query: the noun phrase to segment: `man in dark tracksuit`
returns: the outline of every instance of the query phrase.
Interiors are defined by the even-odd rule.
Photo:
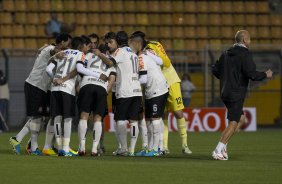
[[[212,154],[213,158],[217,160],[228,160],[226,146],[229,141],[231,137],[235,132],[244,122],[243,104],[246,95],[249,82],[249,78],[253,81],[260,81],[266,78],[272,78],[272,71],[268,70],[265,72],[260,72],[256,71],[256,66],[253,60],[252,55],[248,49],[250,42],[250,36],[248,31],[244,30],[241,30],[236,33],[235,38],[236,43],[229,49],[222,54],[216,64],[212,66],[212,72],[214,76],[220,80],[220,92],[221,98],[225,105],[228,111],[227,116],[228,121],[229,119],[229,125],[224,131],[220,140],[216,148]]]

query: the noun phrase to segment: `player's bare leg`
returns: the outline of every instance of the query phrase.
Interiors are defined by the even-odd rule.
[[[79,144],[79,148],[78,152],[79,156],[85,156],[86,153],[85,148],[86,137],[87,129],[87,122],[89,117],[89,113],[83,112],[81,112],[80,119],[78,126],[78,132]]]
[[[102,132],[102,117],[99,115],[94,115],[94,119],[93,134],[93,140],[92,151],[91,156],[100,156],[100,153],[98,153],[98,144],[99,144]]]

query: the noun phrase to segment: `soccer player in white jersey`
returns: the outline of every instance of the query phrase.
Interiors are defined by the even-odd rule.
[[[117,33],[115,38],[108,37],[109,33],[105,35],[105,40],[109,48],[112,53],[113,60],[108,60],[110,62],[102,61],[109,66],[115,66],[117,74],[116,79],[116,93],[115,95],[117,99],[116,107],[115,118],[117,122],[117,133],[121,144],[121,148],[116,155],[128,156],[127,145],[127,125],[126,120],[129,120],[130,124],[130,133],[131,137],[129,151],[129,156],[134,156],[134,151],[139,131],[138,126],[138,114],[140,105],[142,102],[142,93],[141,86],[139,80],[139,70],[138,57],[128,46],[128,35],[123,31],[117,32]],[[103,55],[98,53],[97,55],[103,59]],[[119,48],[116,48],[116,43],[118,44]]]
[[[93,127],[93,143],[92,147],[91,156],[100,156],[100,153],[98,153],[98,145],[101,137],[102,131],[102,120],[105,114],[107,106],[107,95],[110,90],[115,79],[116,72],[114,67],[109,67],[104,63],[102,61],[98,56],[93,53],[89,52],[86,56],[85,63],[86,67],[90,70],[99,74],[103,74],[109,78],[109,81],[105,81],[89,76],[84,75],[80,84],[80,89],[78,97],[78,107],[80,114],[80,119],[78,127],[79,141],[79,150],[78,152],[80,156],[86,156],[85,147],[85,142],[86,138],[85,138],[87,130],[87,121],[91,112],[93,113],[94,126]],[[90,39],[88,37],[89,43],[91,43]],[[87,36],[85,39],[87,40]]]
[[[39,151],[38,146],[37,139],[40,129],[42,118],[46,114],[42,111],[46,105],[48,97],[47,94],[48,85],[50,81],[45,71],[49,58],[56,52],[63,49],[67,48],[70,42],[71,36],[67,34],[60,34],[56,39],[56,46],[52,45],[47,45],[41,48],[39,51],[32,70],[25,82],[24,86],[26,105],[26,111],[28,120],[20,132],[14,137],[10,137],[10,143],[13,147],[13,149],[16,154],[20,154],[20,144],[23,138],[31,131],[31,155],[41,155],[41,151]]]
[[[75,86],[77,75],[71,78],[65,77],[71,72],[75,70],[79,73],[84,75],[88,75],[99,78],[100,75],[84,68],[84,64],[85,56],[83,52],[90,50],[86,45],[81,37],[74,37],[71,42],[71,49],[64,50],[65,58],[58,60],[53,59],[51,63],[47,66],[46,70],[49,76],[54,79],[51,88],[51,107],[50,105],[51,116],[54,120],[55,128],[55,137],[59,152],[58,151],[59,156],[76,156],[76,153],[70,152],[70,148],[69,146],[71,134],[72,119],[75,115]],[[64,126],[63,136],[61,124],[63,120]],[[53,69],[55,69],[55,74],[53,74]],[[60,82],[56,81],[60,80]]]
[[[145,89],[145,116],[148,126],[152,126],[152,130],[148,127],[148,131],[153,131],[148,134],[153,136],[149,136],[149,152],[145,151],[140,152],[136,155],[143,156],[159,156],[158,151],[160,138],[161,128],[161,119],[164,113],[165,106],[168,94],[168,85],[165,78],[162,73],[160,67],[155,63],[151,57],[146,54],[146,52],[142,52],[143,39],[137,34],[132,34],[130,38],[130,46],[132,50],[138,54],[139,60],[140,72],[139,70],[140,78],[140,83],[144,85]],[[146,73],[146,75],[141,75],[142,73]]]

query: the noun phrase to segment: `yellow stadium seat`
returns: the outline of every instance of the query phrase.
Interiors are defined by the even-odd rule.
[[[257,1],[257,12],[260,13],[268,13],[269,12],[269,8],[268,1]]]
[[[183,1],[173,1],[172,6],[172,11],[175,12],[183,12],[184,10],[184,5]]]
[[[249,14],[251,15],[246,15],[245,19],[246,17],[246,25],[250,25],[254,26],[258,25],[258,22],[257,15],[253,14]]]
[[[262,44],[271,44],[271,40],[269,39],[259,39],[259,43]]]
[[[197,17],[197,24],[200,25],[207,25],[208,23],[208,14],[198,14]]]
[[[282,39],[274,39],[273,41],[272,39],[272,44],[277,44],[281,45],[282,43]]]
[[[26,2],[27,6],[27,10],[30,11],[38,11],[39,7],[39,5],[38,1],[34,0],[27,0]]]
[[[76,24],[78,24],[83,25],[88,24],[88,18],[86,13],[76,13],[75,16],[75,20]]]
[[[20,37],[27,36],[29,35],[25,34],[25,29],[24,31],[23,25],[19,24],[14,24],[12,27],[13,33],[14,35]]]
[[[113,14],[112,17],[114,17],[114,21],[113,24],[118,25],[123,25],[124,23],[124,14],[122,13],[115,13],[117,14]]]
[[[64,4],[63,6],[63,1],[61,0],[51,0],[51,7],[52,11],[63,11],[64,10],[63,8]]]
[[[282,32],[281,34],[282,30],[281,27],[273,27],[269,28],[271,29],[271,37],[274,38],[281,38],[282,34]]]
[[[208,40],[204,39],[198,39],[197,42],[197,49],[204,49],[208,44]]]
[[[184,17],[184,24],[187,25],[196,25],[197,23],[197,18],[195,14],[185,14]]]
[[[220,10],[225,13],[230,13],[234,12],[233,8],[232,1],[221,1],[220,4]]]
[[[221,36],[226,39],[227,38],[232,38],[233,40],[234,34],[232,27],[220,27],[221,31]]]
[[[197,45],[195,44],[197,44],[195,39],[187,39],[189,40],[185,40],[185,49],[192,50],[193,50],[197,49]]]
[[[148,11],[147,2],[148,1],[136,1],[135,4],[136,7],[134,8],[136,8],[135,11],[143,12],[147,12]]]
[[[207,13],[208,11],[208,5],[207,1],[196,1],[196,7],[198,12],[203,13]]]
[[[211,47],[213,48],[218,49],[221,49],[221,43],[222,43],[220,39],[211,39],[210,41],[209,39],[209,44],[214,46]]]
[[[115,12],[123,12],[124,9],[123,5],[123,1],[119,0],[114,0],[116,1],[112,1],[112,10]]]
[[[220,14],[210,14],[208,18],[210,20],[208,21],[210,25],[214,25],[218,26],[221,25],[221,18]]]
[[[107,0],[102,0],[104,1],[100,1],[100,5],[99,6],[101,11],[104,12],[111,12],[112,10],[111,1]]]
[[[17,0],[15,6],[14,6],[16,11],[26,11],[26,4],[25,0]]]
[[[86,14],[88,15],[88,24],[95,24],[96,25],[100,23],[100,15],[97,13],[93,13],[95,14],[91,13]]]
[[[65,12],[66,11],[73,11],[77,8],[80,8],[76,6],[75,0],[64,0],[63,4],[64,8],[63,6]]]
[[[99,1],[87,1],[87,11],[92,12],[96,12],[100,11],[100,5]]]
[[[160,1],[154,0],[152,1],[150,1],[149,4],[147,4],[148,11],[151,12],[156,12],[160,11],[159,2]]]
[[[135,25],[137,20],[136,19],[136,15],[133,13],[129,13],[131,14],[126,14],[126,16],[124,18],[124,24],[127,25]]]
[[[148,35],[147,36],[155,38],[159,36],[159,27],[157,26],[149,26],[147,29]]]
[[[209,38],[219,38],[221,35],[220,31],[220,27],[218,26],[210,26],[208,29]]]
[[[187,38],[195,38],[196,34],[196,32],[195,27],[190,26],[192,27],[188,26],[190,27],[186,26],[184,28],[184,37]]]
[[[125,11],[131,12],[129,11],[135,11],[135,5],[136,7],[135,2],[134,0],[129,0],[128,2],[127,0],[125,4],[124,2],[124,7]]]
[[[44,38],[40,39],[42,38],[38,39],[36,39],[38,48],[40,48],[44,45],[46,44],[50,44],[52,43],[48,42],[48,39]]]
[[[185,43],[183,39],[173,39],[173,49],[178,50],[184,50],[185,48]]]
[[[84,26],[76,26],[76,27],[74,31],[74,35],[76,35],[77,36],[86,34],[86,31]]]
[[[39,10],[42,11],[50,11],[51,9],[51,4],[49,0],[40,0],[39,2],[38,0],[39,6]]]
[[[114,23],[114,19],[112,19],[112,17],[110,13],[102,13],[104,14],[100,14],[100,17],[102,21],[100,23],[108,25],[110,25]]]
[[[65,13],[63,14],[64,18],[63,16],[64,22],[64,23],[71,24],[75,22],[75,17],[74,13]]]
[[[11,13],[9,13],[1,12],[0,15],[0,23],[9,24],[13,23],[12,22],[12,18]]]
[[[233,7],[234,11],[234,12],[239,13],[244,13],[245,11],[245,5],[244,1],[233,1],[232,4],[234,5],[232,5],[234,8]]]
[[[2,1],[2,4],[3,10],[10,11],[14,11],[15,10],[14,6],[15,8],[14,3],[14,1],[10,0],[6,0]]]
[[[142,14],[137,14],[136,17],[136,24],[139,25],[148,25],[149,21],[148,23],[148,15],[144,13]]]
[[[18,12],[16,14],[16,23],[25,24],[26,22],[26,13],[22,13]]]
[[[40,24],[46,24],[50,19],[51,18],[49,13],[41,13],[40,12],[39,17]]]
[[[12,26],[10,25],[1,25],[0,30],[0,35],[4,37],[7,37],[12,36]]]
[[[99,29],[99,31],[98,35],[104,35],[108,32],[111,31],[109,26],[99,26],[98,31]]]
[[[147,29],[146,26],[135,26],[134,29],[136,29],[132,32],[128,32],[128,34],[130,34],[137,30],[140,31],[144,32],[146,34],[147,33]]]
[[[170,38],[171,36],[171,27],[169,26],[164,26],[160,27],[160,37],[165,38]]]
[[[184,23],[184,17],[185,19],[184,14],[178,13],[177,14],[173,14],[173,18],[172,16],[173,20],[173,24],[176,25],[184,25],[185,21]]]
[[[247,27],[246,30],[249,31],[251,38],[257,38],[258,36],[258,32],[257,27]],[[240,30],[238,29],[236,30],[234,31],[236,31]]]
[[[221,39],[221,43],[224,45],[230,45],[234,44],[234,40],[233,42],[234,39],[223,39],[222,41]],[[253,42],[253,41],[252,40],[252,42]]]
[[[110,29],[111,31],[116,32],[123,30],[123,27],[121,26],[111,26]],[[128,34],[130,34],[129,32]]]
[[[162,1],[160,4],[160,11],[167,12],[171,12],[172,10],[172,4],[174,4],[170,2],[172,1]]]
[[[129,33],[129,34],[134,32],[135,31],[137,30],[132,26],[123,26],[123,30],[128,33]]]
[[[45,25],[37,25],[37,35],[40,37],[46,36],[45,29]]]
[[[245,12],[250,13],[256,13],[257,11],[257,5],[256,1],[246,1],[245,4],[245,8],[246,6]]]
[[[173,32],[172,37],[177,38],[183,38],[184,36],[184,31],[182,26],[173,26],[172,29],[172,34]]]
[[[218,1],[208,1],[208,10],[209,12],[213,12],[217,13],[221,11],[220,6],[220,2]]]
[[[24,39],[13,39],[12,42],[13,48],[16,49],[25,49],[26,47],[25,46]]]
[[[272,14],[274,15],[270,15],[271,25],[274,26],[281,26],[282,24],[282,16],[280,15],[276,15]]]
[[[250,16],[251,15],[246,15],[247,16],[249,16],[247,17],[246,18],[245,15],[244,14],[234,14],[233,17],[233,23],[234,25],[245,26],[247,20],[245,19],[249,19],[249,17]]]
[[[39,22],[39,14],[37,13],[27,13],[27,23],[32,24],[38,24]]]
[[[184,1],[184,8],[186,12],[188,12],[192,13],[196,12],[196,5],[195,1]]]
[[[172,40],[170,39],[161,39],[160,42],[166,50],[172,49],[173,48],[172,44]]]
[[[99,34],[98,26],[94,25],[90,25],[89,27],[89,24],[86,28],[86,34],[88,35],[94,33]],[[101,36],[103,35],[98,35]]]
[[[270,36],[270,28],[268,27],[258,27],[258,37],[261,38],[269,38]]]
[[[266,26],[270,26],[270,22],[269,15],[262,14],[264,15],[258,15],[258,24],[261,25]]]
[[[196,37],[201,38],[207,38],[208,36],[208,31],[207,27],[196,27],[196,35],[197,33]]]
[[[160,23],[160,15],[158,14],[149,14],[149,24],[152,25],[159,25]]]
[[[1,43],[0,48],[9,49],[13,48],[12,44],[12,40],[11,39],[7,39],[4,38],[0,39],[0,45]]]
[[[37,28],[36,25],[25,25],[25,34],[26,36],[30,36],[34,37],[38,36]]]
[[[60,22],[64,22],[64,13],[56,13],[57,17],[57,18]]]
[[[35,39],[25,39],[25,44],[28,49],[38,49],[37,40]]]
[[[233,18],[232,14],[222,14],[221,17],[221,21],[222,25],[233,25],[234,24],[233,19]]]
[[[160,23],[164,25],[171,25],[172,23],[172,18],[171,14],[162,14],[161,17],[163,19],[159,20],[162,21]]]

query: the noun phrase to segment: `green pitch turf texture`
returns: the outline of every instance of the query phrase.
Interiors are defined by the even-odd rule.
[[[252,183],[256,184],[260,183],[267,184],[282,183],[282,130],[261,130],[254,133],[249,133],[239,132],[233,139],[229,146],[229,161],[216,161],[211,159],[211,153],[217,143],[220,133],[189,133],[189,145],[193,152],[191,156],[181,155],[180,140],[177,133],[170,133],[169,142],[171,153],[170,155],[156,158],[128,157],[121,157],[111,156],[116,146],[113,133],[107,133],[105,136],[106,154],[100,157],[67,157],[29,156],[24,152],[24,148],[27,138],[24,139],[22,145],[22,155],[18,156],[13,154],[10,146],[8,142],[9,137],[16,133],[8,133],[0,134],[0,184],[34,183],[39,184],[60,184],[64,183],[69,184],[84,184],[89,183],[98,184],[102,183],[109,184],[129,183],[134,184],[140,183],[145,184],[162,183],[160,184],[204,183],[208,184],[215,183],[237,184]],[[77,149],[78,142],[76,133],[73,133],[71,144],[72,148]],[[92,144],[90,132],[87,138],[88,155]],[[45,135],[43,132],[40,136],[40,146],[43,145]],[[140,148],[140,139],[138,143],[138,148]]]

